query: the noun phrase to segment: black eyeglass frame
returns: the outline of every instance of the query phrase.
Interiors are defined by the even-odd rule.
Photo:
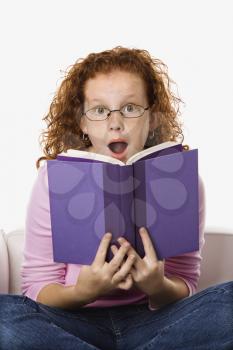
[[[94,121],[103,121],[107,119],[108,119],[112,112],[119,111],[121,115],[125,118],[132,119],[130,118],[134,119],[132,118],[138,118],[142,117],[146,110],[147,110],[151,107],[150,106],[146,107],[146,108],[140,105],[133,104],[136,106],[140,107],[144,109],[141,115],[136,117],[125,117],[123,113],[121,111],[122,108],[126,106],[125,104],[121,109],[119,109],[111,110],[106,107],[102,106],[106,109],[110,111],[109,112],[106,117],[106,118],[101,120],[95,119],[94,120],[89,118],[86,113],[93,109],[94,109],[94,107],[90,109],[85,112],[82,113],[82,116],[86,115],[85,116],[89,119],[87,120]]]

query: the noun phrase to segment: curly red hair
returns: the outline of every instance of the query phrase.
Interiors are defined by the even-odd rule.
[[[171,82],[174,83],[169,77],[167,71],[167,67],[161,60],[154,58],[145,50],[126,48],[119,46],[112,49],[97,53],[90,53],[85,59],[81,58],[65,72],[66,74],[51,103],[48,114],[43,119],[47,124],[47,128],[40,136],[40,144],[43,148],[44,155],[37,160],[36,165],[39,168],[41,160],[51,159],[55,159],[58,154],[71,148],[78,149],[91,146],[91,141],[82,139],[83,134],[80,126],[80,122],[82,115],[85,96],[84,95],[84,88],[87,80],[94,77],[99,73],[108,73],[114,70],[120,70],[137,74],[142,78],[145,83],[147,96],[152,112],[156,112],[157,126],[154,132],[154,139],[146,141],[145,148],[167,141],[183,141],[183,135],[179,118],[180,113],[179,104],[182,100],[174,95],[170,88]]]

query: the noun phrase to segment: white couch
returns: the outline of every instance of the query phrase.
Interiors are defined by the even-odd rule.
[[[233,280],[233,233],[227,232],[220,230],[213,229],[205,233],[205,244],[203,250],[203,258],[201,266],[201,277],[199,281],[198,290],[201,290],[209,286],[226,281]],[[0,293],[20,294],[20,268],[22,260],[22,254],[24,243],[24,230],[17,230],[10,232],[7,234],[2,230],[0,230]]]

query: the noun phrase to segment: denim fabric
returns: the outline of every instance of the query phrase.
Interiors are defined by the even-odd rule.
[[[26,297],[17,295],[0,295],[0,350],[48,350],[52,349],[59,350],[71,350],[75,349],[86,350],[96,349],[109,350],[147,350],[151,349],[160,350],[172,350],[176,349],[191,350],[233,350],[233,282],[227,282],[209,288],[183,300],[170,304],[156,311],[150,311],[147,305],[132,305],[103,308],[80,308],[75,311],[69,311],[58,308],[52,308],[36,302]]]

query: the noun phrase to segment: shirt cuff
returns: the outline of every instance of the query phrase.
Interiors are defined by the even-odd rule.
[[[40,291],[47,285],[52,284],[50,283],[55,284],[64,285],[63,283],[57,282],[49,282],[51,283],[39,282],[41,283],[36,283],[29,287],[26,291],[22,292],[22,294],[35,301],[37,301],[37,298]]]

